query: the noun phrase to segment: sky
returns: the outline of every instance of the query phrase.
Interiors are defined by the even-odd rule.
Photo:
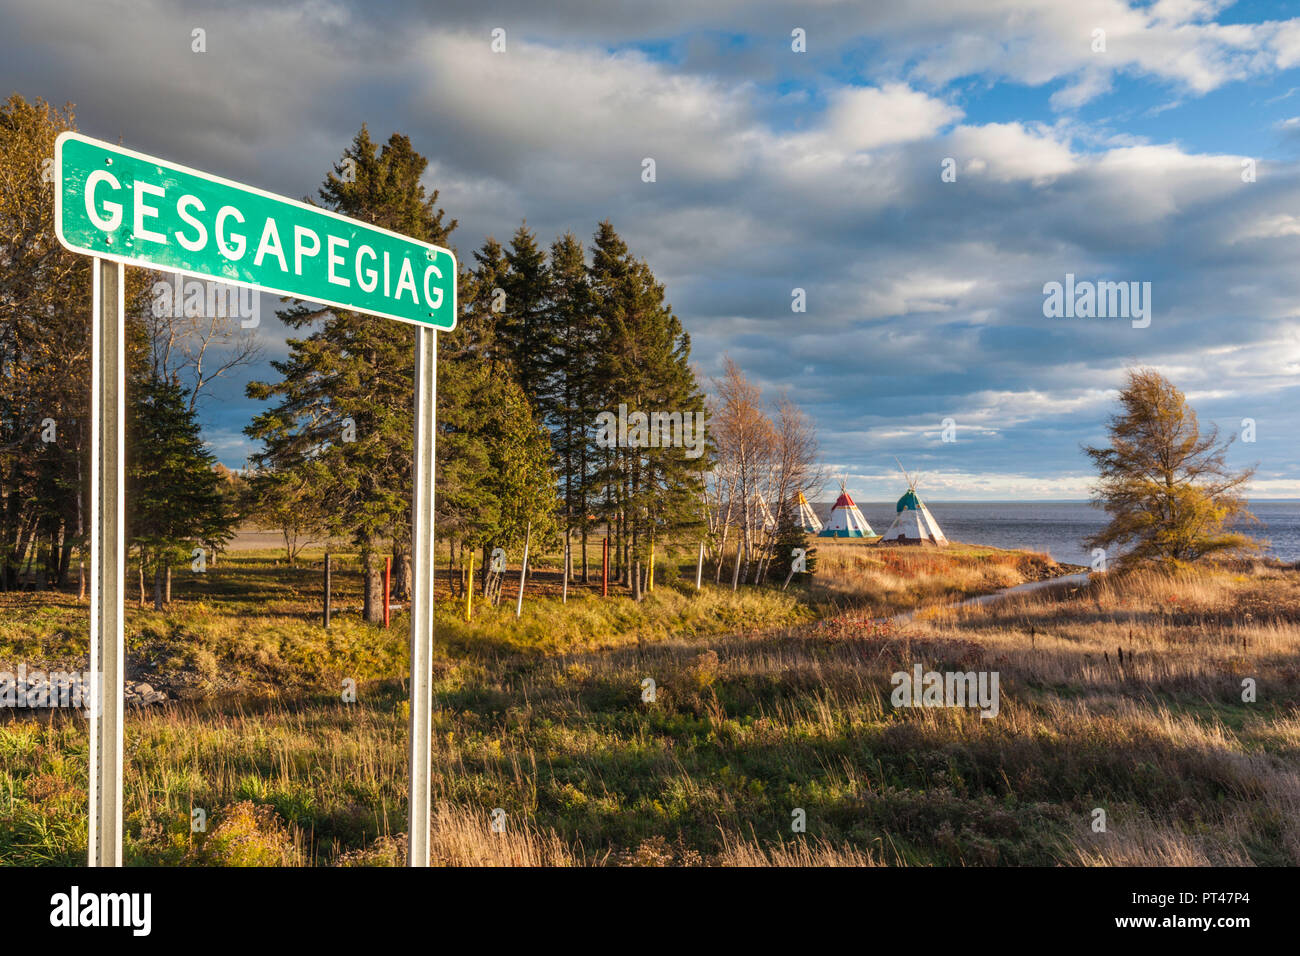
[[[567,230],[588,240],[605,217],[655,272],[691,338],[693,360],[706,383],[730,355],[772,401],[783,389],[814,418],[826,472],[864,500],[886,500],[902,492],[897,456],[934,500],[1086,498],[1092,476],[1080,445],[1100,443],[1127,367],[1154,366],[1184,390],[1203,422],[1239,438],[1229,462],[1257,466],[1254,496],[1300,497],[1300,10],[1295,4],[1206,0],[907,0],[897,3],[648,2],[616,5],[518,0],[437,3],[306,0],[261,10],[252,2],[0,0],[0,92],[74,103],[81,132],[293,198],[310,197],[364,122],[377,140],[400,131],[431,161],[424,181],[458,225],[451,243],[463,261],[491,235],[505,242],[523,220],[546,243]],[[274,376],[266,362],[288,351],[268,297],[259,329],[265,361],[222,382],[200,406],[205,437],[225,464],[238,468],[254,448],[241,430],[262,406],[244,396],[244,382]],[[1122,281],[1150,291],[1148,317],[1046,316],[1046,286]],[[654,159],[654,182],[643,181],[644,159]]]

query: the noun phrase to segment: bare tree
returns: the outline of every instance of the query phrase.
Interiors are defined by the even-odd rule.
[[[730,357],[724,357],[724,375],[713,380],[710,421],[717,450],[717,465],[709,483],[712,489],[711,523],[720,530],[718,557],[719,572],[732,526],[742,536],[741,551],[747,564],[752,559],[756,531],[762,522],[762,510],[759,503],[766,485],[777,440],[776,428],[763,409],[760,389],[749,382],[740,368]]]
[[[189,391],[188,407],[193,411],[203,393],[213,382],[240,367],[256,364],[264,356],[264,347],[255,330],[244,328],[239,315],[227,307],[231,298],[207,296],[201,304],[187,299],[179,310],[161,308],[159,299],[163,287],[172,287],[171,278],[160,275],[153,285],[154,295],[150,307],[145,310],[144,319],[151,346],[150,358],[153,372],[159,379],[180,381]],[[174,310],[183,313],[175,317]]]

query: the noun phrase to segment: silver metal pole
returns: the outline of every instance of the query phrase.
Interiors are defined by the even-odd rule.
[[[431,742],[434,551],[434,509],[437,345],[435,329],[422,327],[417,330],[415,361],[414,480],[412,510],[412,569],[410,661],[410,789],[408,835],[408,866],[428,867],[430,860],[431,780],[432,748]]]
[[[89,725],[89,789],[88,864],[92,866],[122,866],[124,678],[124,635],[125,509],[124,505],[125,413],[125,333],[123,265],[96,258],[92,260],[92,345],[90,544],[92,571],[90,582],[91,643],[89,669],[96,685],[93,689]]]

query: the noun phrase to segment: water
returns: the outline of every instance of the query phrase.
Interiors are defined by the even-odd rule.
[[[926,500],[926,505],[947,537],[954,541],[1044,552],[1059,562],[1091,565],[1091,554],[1082,546],[1082,540],[1105,526],[1107,519],[1105,513],[1086,502],[947,502]],[[1263,524],[1242,529],[1247,534],[1271,541],[1267,555],[1287,561],[1300,561],[1300,500],[1255,500],[1250,507]],[[883,533],[895,518],[895,502],[858,502],[859,508],[877,533]],[[817,508],[824,520],[832,505],[827,502]]]

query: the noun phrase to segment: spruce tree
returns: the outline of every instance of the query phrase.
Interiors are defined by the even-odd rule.
[[[276,383],[254,382],[247,387],[250,397],[279,403],[256,417],[245,432],[264,442],[266,450],[253,459],[260,467],[295,470],[324,502],[331,531],[350,536],[360,551],[365,572],[364,617],[373,623],[382,620],[380,540],[388,536],[397,547],[399,594],[407,578],[413,425],[414,329],[405,324],[352,312],[296,302],[280,313],[281,320],[295,329],[313,328],[306,338],[289,340],[290,358],[270,363],[282,378]],[[456,221],[445,221],[436,190],[428,194],[420,181],[428,161],[413,149],[408,138],[394,133],[380,149],[363,126],[318,192],[323,207],[423,241],[445,246]]]
[[[552,442],[555,466],[560,479],[566,537],[575,528],[580,536],[581,578],[588,581],[587,548],[589,533],[593,424],[597,413],[596,350],[598,341],[593,296],[581,240],[569,232],[553,243],[550,252],[551,286],[548,321],[555,338],[546,375],[551,384]]]
[[[592,251],[591,286],[596,299],[598,342],[596,379],[602,383],[599,399],[605,410],[617,413],[618,406],[625,403],[628,415],[653,412],[681,414],[704,412],[704,398],[689,364],[690,340],[664,297],[664,289],[645,262],[634,258],[608,221],[600,223]],[[637,561],[644,559],[654,544],[693,536],[701,529],[702,476],[709,463],[706,455],[691,459],[685,447],[661,444],[657,447],[618,447],[605,454],[596,475],[605,487],[603,515],[617,530],[621,577],[630,583]]]
[[[545,421],[553,418],[555,406],[550,369],[555,336],[548,312],[549,276],[545,253],[537,244],[535,235],[523,224],[515,232],[505,256],[508,268],[501,280],[505,298],[505,308],[497,323],[497,338],[510,362],[512,374],[532,405],[539,418]]]
[[[232,535],[237,516],[222,489],[223,478],[216,471],[216,457],[204,446],[196,416],[187,401],[187,392],[178,383],[151,376],[138,383],[129,410],[127,432],[127,474],[128,532],[130,544],[139,549],[142,562],[148,559],[154,568],[156,594],[160,605],[166,564],[187,556],[186,549],[197,544],[209,549],[222,546]]]

